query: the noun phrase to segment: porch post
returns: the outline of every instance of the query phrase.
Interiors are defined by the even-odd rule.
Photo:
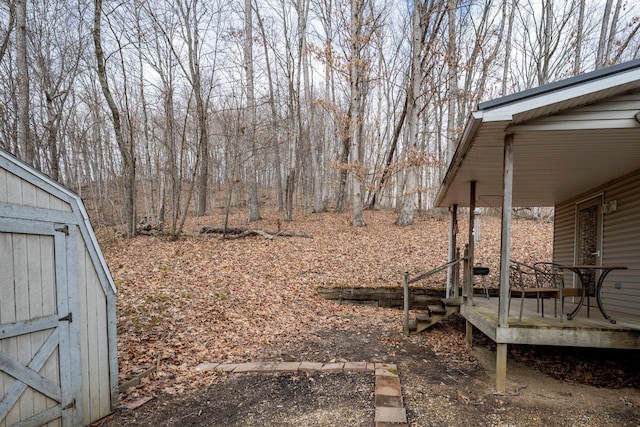
[[[501,245],[500,268],[500,291],[498,320],[499,326],[508,326],[509,288],[509,272],[510,250],[511,224],[512,200],[513,168],[513,134],[505,135],[504,142],[504,160],[503,183],[503,199],[501,229]]]
[[[514,137],[512,133],[504,136],[504,159],[503,182],[503,198],[501,232],[500,282],[500,291],[498,321],[500,327],[508,327],[509,289],[510,238],[511,234],[512,193],[513,187],[513,147]],[[496,388],[498,393],[504,393],[506,389],[507,359],[507,343],[497,343],[496,366]]]
[[[471,181],[470,186],[469,215],[469,219],[468,250],[468,254],[467,271],[465,272],[466,280],[464,284],[466,296],[465,301],[467,305],[472,305],[473,295],[473,280],[474,250],[474,216],[476,193],[476,181]]]
[[[452,262],[456,256],[457,221],[457,204],[454,204],[450,209],[450,222],[449,239],[448,258],[448,262]],[[450,266],[447,271],[447,278],[446,299],[450,298],[451,289],[452,285],[456,285],[456,289],[454,289],[453,294],[454,297],[458,297],[457,280],[453,280],[453,275],[457,270],[454,266]]]

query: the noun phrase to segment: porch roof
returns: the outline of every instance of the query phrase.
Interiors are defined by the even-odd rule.
[[[436,198],[435,206],[469,206],[470,181],[476,181],[476,206],[501,206],[503,186],[503,151],[505,135],[514,134],[513,195],[513,206],[552,206],[577,196],[614,179],[640,168],[640,123],[636,115],[640,112],[640,59],[635,60],[480,104],[477,110],[471,114]],[[617,103],[608,103],[615,97]]]

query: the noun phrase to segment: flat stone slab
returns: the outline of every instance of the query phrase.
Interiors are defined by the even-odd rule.
[[[202,363],[198,365],[197,365],[195,369],[197,371],[211,371],[215,369],[221,364],[218,363]]]
[[[407,423],[406,409],[402,408],[376,407],[375,414],[375,423],[394,423]]]
[[[375,385],[375,395],[394,396],[402,397],[400,381],[398,377],[376,376]]]
[[[323,372],[342,372],[344,368],[345,363],[339,362],[341,363],[327,363],[323,365],[320,371]]]
[[[394,396],[382,395],[375,392],[375,407],[391,407],[400,408],[404,407],[403,400],[401,396]]]
[[[277,372],[289,373],[293,373],[298,372],[299,368],[300,367],[302,363],[300,362],[282,362],[278,364],[275,370]]]
[[[345,371],[356,372],[366,372],[367,370],[367,362],[345,362],[344,365],[344,369]]]
[[[259,372],[259,369],[260,363],[240,363],[233,371],[233,373],[248,373]]]
[[[298,370],[301,372],[306,372],[319,371],[322,369],[323,365],[322,363],[308,362],[302,362],[299,367]]]
[[[215,369],[219,371],[226,372],[231,372],[235,370],[238,366],[238,364],[228,363],[220,363]]]

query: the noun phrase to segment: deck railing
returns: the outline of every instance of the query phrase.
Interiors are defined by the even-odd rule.
[[[459,266],[460,262],[464,262],[463,273],[464,271],[466,281],[467,267],[466,262],[468,258],[465,250],[465,256],[461,257],[459,249],[456,249],[456,259],[453,260],[424,273],[412,278],[409,277],[409,272],[404,272],[404,300],[403,304],[404,312],[404,327],[403,327],[405,335],[409,335],[409,312],[410,308],[409,285],[425,279],[430,276],[449,268],[452,267],[452,285],[454,292],[454,298],[458,296],[459,282]],[[449,297],[448,288],[447,290],[447,297]]]

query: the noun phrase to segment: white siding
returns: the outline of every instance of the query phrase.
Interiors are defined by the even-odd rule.
[[[602,263],[609,265],[620,265],[627,266],[629,270],[613,271],[608,275],[603,288],[603,299],[606,310],[638,315],[640,313],[640,170],[592,191],[592,195],[604,192],[604,202],[608,203],[615,200],[618,208],[613,212],[604,215],[603,224]],[[560,263],[574,263],[574,238],[576,199],[562,204],[556,207],[556,219],[554,237],[554,261]],[[620,283],[620,289],[616,289],[615,283]]]

